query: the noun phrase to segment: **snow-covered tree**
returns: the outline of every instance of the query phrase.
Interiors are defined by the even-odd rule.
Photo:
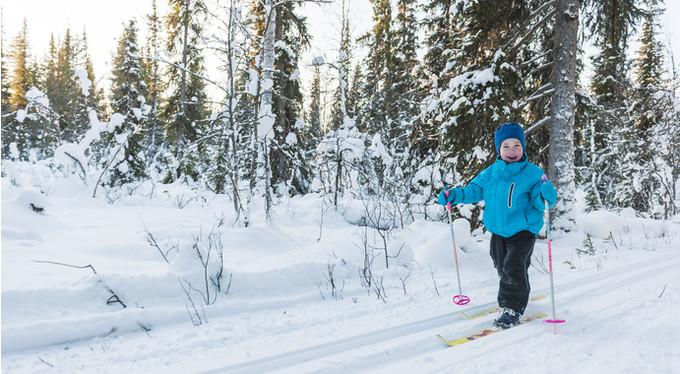
[[[166,126],[166,146],[169,150],[172,160],[168,166],[169,170],[165,180],[167,182],[179,179],[198,179],[200,158],[203,150],[196,142],[205,131],[207,116],[205,84],[203,77],[205,71],[202,53],[203,37],[207,9],[204,0],[170,0],[170,13],[167,19],[167,49],[172,55],[168,71],[169,85],[171,93],[165,104],[163,115]]]
[[[328,125],[329,129],[337,129],[341,127],[344,121],[347,116],[354,118],[354,108],[349,101],[350,79],[350,74],[352,55],[352,41],[347,3],[343,0],[341,6],[341,18],[340,41],[336,61],[332,65],[337,73],[338,80],[338,84],[333,97],[331,107],[331,117]]]
[[[630,112],[632,93],[630,89],[632,85],[628,75],[630,68],[630,61],[626,55],[629,37],[633,30],[634,25],[641,13],[636,0],[606,0],[590,2],[586,22],[595,37],[594,45],[600,50],[593,60],[594,74],[591,83],[591,88],[598,111],[593,123],[594,152],[591,156],[590,172],[596,174],[588,178],[597,181],[589,187],[590,201],[599,202],[605,207],[632,206],[633,187],[633,176],[636,172],[636,166],[631,161],[627,149],[634,147],[632,123]]]
[[[296,3],[276,1],[276,14],[275,50],[276,50],[274,82],[272,100],[272,109],[274,116],[274,135],[269,152],[269,159],[271,167],[271,182],[277,193],[281,194],[285,193],[293,195],[308,192],[311,176],[311,169],[303,148],[303,136],[302,103],[303,97],[300,84],[299,60],[302,52],[309,44],[309,35],[307,30],[306,19],[298,14]],[[278,186],[285,186],[286,190],[281,190]]]
[[[147,105],[149,105],[149,111],[147,115],[148,130],[145,141],[145,146],[147,158],[152,159],[157,155],[159,148],[163,141],[163,125],[159,116],[164,81],[161,78],[161,69],[159,60],[161,49],[161,20],[158,12],[156,0],[152,0],[152,13],[146,16],[146,21],[148,32],[148,37],[145,45],[142,50],[142,65],[147,94]]]
[[[243,9],[245,1],[237,0],[230,0],[219,6],[216,19],[219,32],[213,35],[210,40],[210,46],[217,51],[226,83],[223,90],[225,95],[221,108],[214,117],[207,141],[210,145],[207,153],[211,163],[207,170],[209,187],[217,193],[230,193],[237,216],[237,223],[243,224],[242,214],[244,210],[241,193],[239,189],[241,181],[247,176],[249,136],[252,126],[252,112],[244,113],[248,109],[252,109],[246,89],[249,70],[247,49],[251,41],[246,34],[247,27]]]
[[[396,116],[394,114],[394,93],[393,89],[394,79],[393,37],[391,29],[392,15],[391,4],[389,0],[372,0],[373,10],[373,25],[371,31],[359,39],[368,48],[369,52],[364,63],[366,67],[365,76],[362,82],[361,93],[361,100],[359,104],[359,110],[356,115],[358,128],[362,131],[367,131],[373,134],[380,133],[387,139]]]
[[[307,123],[304,135],[306,144],[304,148],[315,149],[321,137],[322,133],[321,104],[321,67],[323,63],[322,58],[316,57],[313,63],[314,67],[314,72],[309,97],[310,95],[310,102],[307,117]]]
[[[147,176],[144,148],[144,138],[146,131],[146,86],[142,73],[142,65],[140,59],[138,41],[138,29],[135,21],[131,20],[126,24],[119,38],[116,53],[112,62],[111,107],[113,112],[122,114],[125,118],[122,124],[113,132],[110,146],[110,153],[105,161],[110,165],[110,175],[108,179],[111,185],[119,185],[140,180]]]

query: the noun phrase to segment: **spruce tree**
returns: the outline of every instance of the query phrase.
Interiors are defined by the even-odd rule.
[[[267,28],[265,8],[261,1],[253,1],[250,9],[251,19],[256,37],[251,45],[250,49],[255,70],[260,77],[260,81],[250,90],[254,95],[258,121],[263,130],[269,129],[269,125],[262,125],[263,121],[268,122],[272,116],[274,121],[271,125],[273,136],[264,134],[261,130],[257,130],[257,138],[259,142],[267,135],[268,146],[265,164],[265,184],[269,183],[280,195],[286,193],[291,195],[308,192],[311,176],[310,168],[303,145],[302,96],[299,78],[298,62],[303,49],[310,43],[305,19],[297,15],[297,3],[289,2],[271,1],[267,3],[273,9],[269,20],[276,26],[270,32]],[[267,62],[273,63],[273,72],[268,71]],[[267,43],[274,48],[268,56]],[[253,171],[251,166],[251,187],[254,182]],[[267,182],[268,174],[271,173],[271,182]],[[266,108],[271,108],[271,112],[267,114]],[[270,78],[272,87],[268,87]]]
[[[85,97],[82,92],[76,73],[76,42],[72,36],[70,29],[67,29],[63,39],[57,51],[55,68],[55,84],[52,88],[52,92],[47,92],[52,107],[59,116],[59,126],[61,134],[61,140],[67,142],[76,142],[78,138],[87,128],[89,121],[86,108],[83,108]],[[51,72],[48,71],[46,79],[50,79]],[[47,89],[50,90],[50,84],[46,84]]]
[[[45,92],[49,97],[56,97],[59,93],[59,74],[57,66],[58,66],[58,48],[53,33],[50,37],[48,52],[45,60],[43,64],[45,68],[45,80],[44,84]]]
[[[425,88],[430,89],[436,89],[440,87],[445,87],[447,83],[446,76],[441,74],[445,69],[447,61],[452,51],[452,32],[453,28],[451,27],[452,17],[451,11],[455,10],[452,6],[455,0],[431,0],[423,3],[422,7],[423,13],[427,15],[421,22],[425,30],[425,42],[424,69],[423,74],[427,83]],[[435,82],[428,78],[436,77]]]
[[[149,111],[147,115],[148,130],[145,142],[146,153],[149,158],[155,157],[159,147],[163,141],[162,123],[159,117],[159,112],[161,105],[161,97],[163,90],[162,80],[160,76],[161,72],[158,60],[161,46],[161,25],[158,13],[156,0],[152,0],[152,11],[146,18],[148,33],[147,43],[144,48],[142,64],[147,94],[147,105],[149,105]]]
[[[414,73],[418,62],[416,52],[418,44],[417,35],[417,23],[415,11],[416,0],[399,0],[397,4],[397,16],[393,22],[394,28],[393,34],[394,44],[393,50],[394,60],[393,65],[394,82],[392,88],[395,98],[395,115],[393,128],[389,140],[395,154],[404,154],[408,146],[408,139],[413,118],[419,111],[419,106],[422,96],[419,90]]]
[[[276,52],[273,101],[272,106],[272,111],[275,116],[274,133],[274,144],[269,151],[269,157],[271,168],[271,183],[275,188],[280,184],[286,185],[288,194],[293,195],[299,193],[303,194],[308,191],[311,178],[311,169],[300,136],[303,130],[302,125],[302,105],[303,97],[300,84],[298,63],[303,49],[308,47],[310,38],[307,29],[306,20],[297,13],[297,4],[292,2],[283,2],[276,6]],[[278,189],[279,195],[285,192]]]
[[[3,130],[6,119],[5,114],[10,113],[10,86],[8,76],[8,65],[7,56],[5,48],[5,42],[4,23],[0,28],[0,38],[2,39],[0,42],[0,81],[1,85],[0,92],[0,105],[2,118]]]
[[[86,76],[90,83],[90,86],[85,99],[85,105],[88,111],[94,109],[100,118],[102,118],[106,112],[104,92],[103,88],[97,86],[97,81],[91,57],[89,53],[87,34],[84,29],[81,37],[80,48],[78,59],[78,66],[86,71]]]
[[[307,130],[305,135],[309,144],[305,145],[308,149],[313,150],[320,140],[322,133],[321,108],[321,74],[320,70],[322,63],[314,63],[314,73],[310,93],[310,101],[309,110],[307,118]],[[316,58],[315,61],[319,61]]]
[[[353,73],[351,78],[347,95],[347,108],[348,116],[356,121],[360,108],[361,103],[363,103],[362,94],[362,87],[364,79],[364,74],[362,70],[362,63],[360,62],[355,65]]]
[[[526,54],[532,54],[530,48],[507,48],[515,42],[516,35],[521,35],[528,27],[529,4],[522,2],[488,1],[456,2],[452,22],[455,26],[451,41],[451,49],[446,66],[439,77],[450,75],[449,85],[434,100],[430,97],[428,106],[434,109],[428,117],[441,122],[440,131],[444,132],[441,150],[443,158],[451,160],[453,164],[444,166],[455,170],[453,177],[455,183],[465,183],[494,160],[493,131],[501,122],[512,121],[523,122],[518,102],[528,93],[519,68]]]
[[[431,0],[422,3],[422,11],[425,15],[421,21],[424,31],[424,57],[417,76],[419,81],[419,89],[426,96],[422,99],[428,105],[426,110],[417,117],[413,126],[412,147],[416,155],[421,158],[431,157],[432,152],[436,152],[441,142],[439,130],[444,117],[436,115],[439,95],[447,88],[451,74],[446,74],[451,66],[447,64],[453,54],[453,34],[454,28],[451,26],[455,0]]]
[[[640,38],[640,45],[635,62],[636,84],[634,110],[634,128],[632,135],[631,161],[636,167],[636,173],[632,176],[634,180],[633,186],[634,190],[632,206],[635,210],[642,212],[649,212],[663,204],[666,186],[671,178],[665,171],[671,169],[662,156],[669,154],[669,140],[661,129],[665,127],[664,123],[669,118],[668,113],[674,113],[672,97],[668,94],[668,83],[663,78],[664,67],[663,54],[663,47],[658,39],[658,19],[663,13],[658,0],[645,0],[645,10]]]
[[[635,148],[634,133],[632,126],[633,122],[629,112],[632,85],[628,77],[630,62],[626,55],[628,40],[634,25],[641,13],[636,0],[605,0],[591,2],[586,23],[595,34],[595,46],[600,50],[593,60],[594,75],[590,84],[598,110],[597,117],[593,123],[594,151],[589,172],[596,174],[590,178],[597,181],[587,193],[599,195],[588,199],[591,201],[599,201],[607,208],[632,206],[634,189],[633,180],[637,166],[629,158],[630,150]]]
[[[170,182],[180,178],[197,180],[200,173],[200,161],[203,150],[196,142],[200,136],[204,134],[208,115],[206,103],[205,83],[202,78],[205,72],[204,61],[201,50],[207,9],[204,0],[170,0],[171,9],[167,21],[168,34],[167,49],[174,56],[168,73],[170,86],[172,91],[166,102],[163,114],[166,129],[167,145],[174,160],[170,163],[165,182]]]
[[[350,74],[352,54],[352,45],[348,12],[345,1],[342,2],[342,24],[340,34],[340,44],[337,59],[333,66],[337,70],[338,80],[338,86],[334,94],[331,109],[330,129],[336,129],[342,126],[345,116],[352,118],[354,117],[354,109],[349,101],[350,79]],[[343,100],[344,102],[344,113],[343,110]]]
[[[9,87],[11,94],[9,99],[10,107],[14,110],[20,109],[25,107],[27,103],[25,93],[36,83],[31,80],[29,61],[30,57],[28,35],[28,28],[26,19],[24,17],[23,25],[21,30],[14,40],[12,48],[13,70]]]
[[[390,0],[373,0],[373,26],[370,32],[360,39],[369,50],[365,63],[366,69],[366,76],[362,83],[362,101],[359,105],[359,113],[357,113],[357,126],[362,131],[367,131],[372,134],[381,134],[384,139],[388,139],[396,116],[394,112],[394,93],[393,89],[394,77],[393,37],[391,31],[392,14]]]
[[[140,180],[146,176],[146,170],[143,150],[144,146],[143,142],[145,134],[145,108],[146,86],[143,78],[137,38],[137,26],[135,21],[131,20],[126,24],[118,42],[117,50],[112,63],[111,106],[114,113],[119,113],[125,116],[124,122],[115,129],[114,133],[110,158],[107,162],[112,163],[109,180],[111,185],[120,185]]]
[[[12,142],[19,152],[19,157],[23,159],[28,158],[29,154],[41,149],[40,140],[41,136],[42,118],[32,114],[36,109],[27,95],[32,88],[39,85],[38,80],[37,63],[31,63],[28,36],[28,26],[25,18],[21,30],[15,38],[12,45],[11,55],[13,67],[9,82],[8,109],[16,113],[3,119],[3,149],[8,151],[8,147]]]

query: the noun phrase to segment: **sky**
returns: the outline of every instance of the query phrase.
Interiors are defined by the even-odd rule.
[[[124,22],[132,18],[137,19],[141,35],[145,35],[145,16],[151,11],[151,0],[118,0],[114,1],[70,0],[1,0],[4,39],[8,46],[20,29],[24,16],[28,21],[30,43],[34,54],[41,60],[47,49],[50,33],[54,33],[57,37],[64,34],[66,27],[79,34],[86,29],[88,37],[89,47],[98,81],[107,86],[113,52]],[[322,55],[328,60],[333,60],[339,43],[339,0],[332,4],[307,4],[302,9],[302,13],[308,17],[310,33],[313,39],[309,50],[305,52],[300,62],[302,79],[306,81],[310,79],[312,72],[311,61],[315,56]],[[662,20],[662,40],[671,47],[676,55],[680,54],[680,22],[676,22],[680,17],[680,0],[666,0],[666,11]],[[371,8],[368,0],[348,0],[350,4],[350,17],[353,36],[357,37],[370,29],[372,22]],[[168,7],[166,0],[157,0],[160,15],[167,13]],[[207,58],[209,72],[216,74],[217,62]],[[218,0],[206,0],[209,4],[213,4]],[[634,40],[631,47],[636,48]]]

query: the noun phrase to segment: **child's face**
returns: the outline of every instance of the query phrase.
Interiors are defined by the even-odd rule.
[[[523,153],[523,149],[521,143],[518,139],[514,138],[510,138],[502,142],[500,148],[500,153],[501,159],[508,163],[512,163],[521,160]]]

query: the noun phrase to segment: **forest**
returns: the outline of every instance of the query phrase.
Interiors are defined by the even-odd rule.
[[[169,14],[160,14],[155,0],[151,11],[142,21],[131,19],[122,24],[106,85],[96,79],[86,35],[69,29],[51,36],[45,57],[32,52],[29,18],[2,50],[2,159],[44,165],[57,174],[77,175],[90,190],[112,202],[132,193],[141,183],[181,183],[195,190],[225,194],[233,204],[237,226],[250,226],[252,204],[263,202],[265,215],[284,197],[318,193],[336,210],[345,196],[363,201],[382,216],[370,226],[402,227],[417,218],[443,219],[442,211],[430,209],[442,185],[463,185],[494,160],[493,130],[503,122],[520,122],[527,133],[529,159],[544,168],[561,196],[553,213],[556,227],[568,231],[574,227],[573,205],[577,194],[584,193],[588,210],[632,208],[643,217],[663,219],[677,214],[680,146],[677,61],[658,31],[664,3],[659,0],[397,0],[372,0],[373,22],[369,32],[355,36],[346,0],[332,2],[341,8],[335,56],[301,62],[301,54],[315,42],[299,9],[309,5],[325,6],[331,1],[243,0],[169,0]],[[459,211],[478,226],[481,206]],[[208,72],[204,61],[209,54],[220,61],[219,72]],[[312,69],[311,82],[300,79],[302,69]],[[594,57],[587,58],[583,48],[595,48]],[[146,35],[140,35],[138,22],[145,22]],[[638,51],[628,47],[637,40]]]

